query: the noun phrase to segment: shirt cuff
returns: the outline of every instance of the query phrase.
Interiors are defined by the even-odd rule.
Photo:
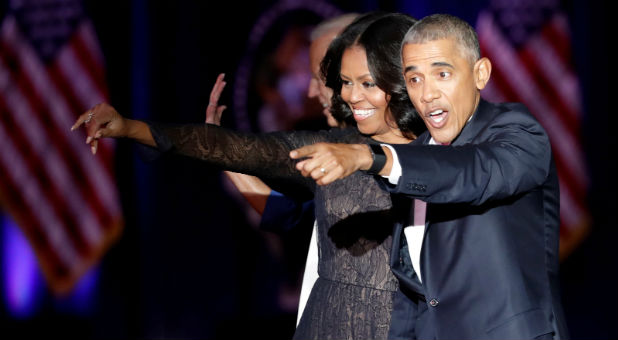
[[[381,146],[387,147],[391,152],[393,158],[393,162],[390,174],[389,175],[381,176],[388,179],[389,183],[394,184],[392,185],[397,185],[398,181],[402,174],[402,170],[401,165],[399,162],[397,154],[395,150],[391,145],[385,144],[381,144]]]

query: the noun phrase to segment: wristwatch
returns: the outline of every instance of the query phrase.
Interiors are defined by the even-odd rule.
[[[378,174],[384,167],[386,163],[386,156],[381,145],[368,143],[369,148],[372,155],[373,162],[370,168],[365,172],[372,174]]]

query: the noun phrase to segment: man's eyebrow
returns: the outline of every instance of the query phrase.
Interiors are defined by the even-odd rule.
[[[453,68],[455,67],[451,64],[446,62],[435,62],[430,65],[433,67],[446,67]],[[417,69],[417,66],[413,65],[411,65],[404,68],[404,74],[409,72],[414,71]]]
[[[412,65],[410,66],[405,67],[404,72],[405,73],[407,73],[411,71],[415,71],[417,68],[416,66]]]
[[[454,68],[454,66],[446,62],[434,62],[433,64],[432,62],[432,67],[445,67]]]

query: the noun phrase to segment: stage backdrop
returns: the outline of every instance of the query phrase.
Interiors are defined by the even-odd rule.
[[[123,140],[107,141],[96,157],[90,155],[82,132],[69,132],[73,119],[93,103],[105,100],[129,117],[174,123],[202,123],[211,87],[219,73],[224,72],[228,83],[220,101],[228,106],[221,125],[247,131],[325,128],[318,103],[305,97],[310,74],[308,67],[308,33],[319,20],[342,13],[374,10],[401,11],[419,18],[437,11],[458,15],[477,28],[483,53],[493,61],[494,71],[484,98],[525,102],[548,131],[559,169],[561,192],[561,277],[563,302],[572,338],[617,339],[617,258],[612,252],[616,238],[616,179],[615,134],[610,132],[608,83],[609,9],[591,1],[396,1],[273,0],[257,1],[152,1],[8,0],[0,2],[0,238],[1,281],[0,338],[37,338],[53,336],[84,339],[253,337],[290,338],[294,330],[300,283],[310,232],[307,228],[281,237],[258,229],[259,217],[217,169],[183,157],[168,156],[146,161],[133,143]]]

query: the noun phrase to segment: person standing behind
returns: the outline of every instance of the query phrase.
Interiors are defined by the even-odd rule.
[[[247,201],[262,217],[260,223],[260,229],[279,233],[283,233],[292,228],[305,226],[297,226],[303,221],[314,220],[313,213],[314,207],[312,201],[300,202],[273,190],[257,177],[229,171],[223,171]],[[309,58],[311,74],[311,78],[308,88],[307,97],[317,99],[321,105],[328,126],[334,128],[354,126],[356,122],[350,117],[333,116],[330,110],[330,104],[333,91],[325,85],[320,72],[320,64],[329,45],[335,37],[359,15],[358,13],[348,13],[327,19],[321,22],[311,31],[310,36]],[[316,227],[314,222],[303,274],[297,314],[297,325],[300,319],[310,291],[318,276],[318,253],[316,235]],[[224,80],[224,74],[219,74],[210,95],[207,109],[205,123],[220,125],[221,116],[226,107],[217,103],[226,84]]]
[[[479,95],[491,76],[491,61],[481,57],[477,35],[473,28],[463,20],[447,14],[435,14],[422,19],[407,32],[402,45],[402,66],[408,94],[429,130],[410,145],[394,145],[384,148],[385,159],[380,173],[383,187],[393,193],[416,198],[415,216],[422,221],[413,225],[399,225],[394,229],[391,268],[399,281],[402,294],[396,295],[389,339],[567,339],[568,334],[559,294],[559,193],[557,173],[547,132],[521,103],[488,103]],[[319,143],[293,151],[295,158],[314,157],[297,165],[301,172],[316,179],[318,184],[328,184],[356,170],[366,170],[374,163],[368,148],[348,153],[337,159],[323,156],[326,149],[332,156],[341,146]],[[324,174],[314,171],[327,163],[347,164],[346,170]]]

